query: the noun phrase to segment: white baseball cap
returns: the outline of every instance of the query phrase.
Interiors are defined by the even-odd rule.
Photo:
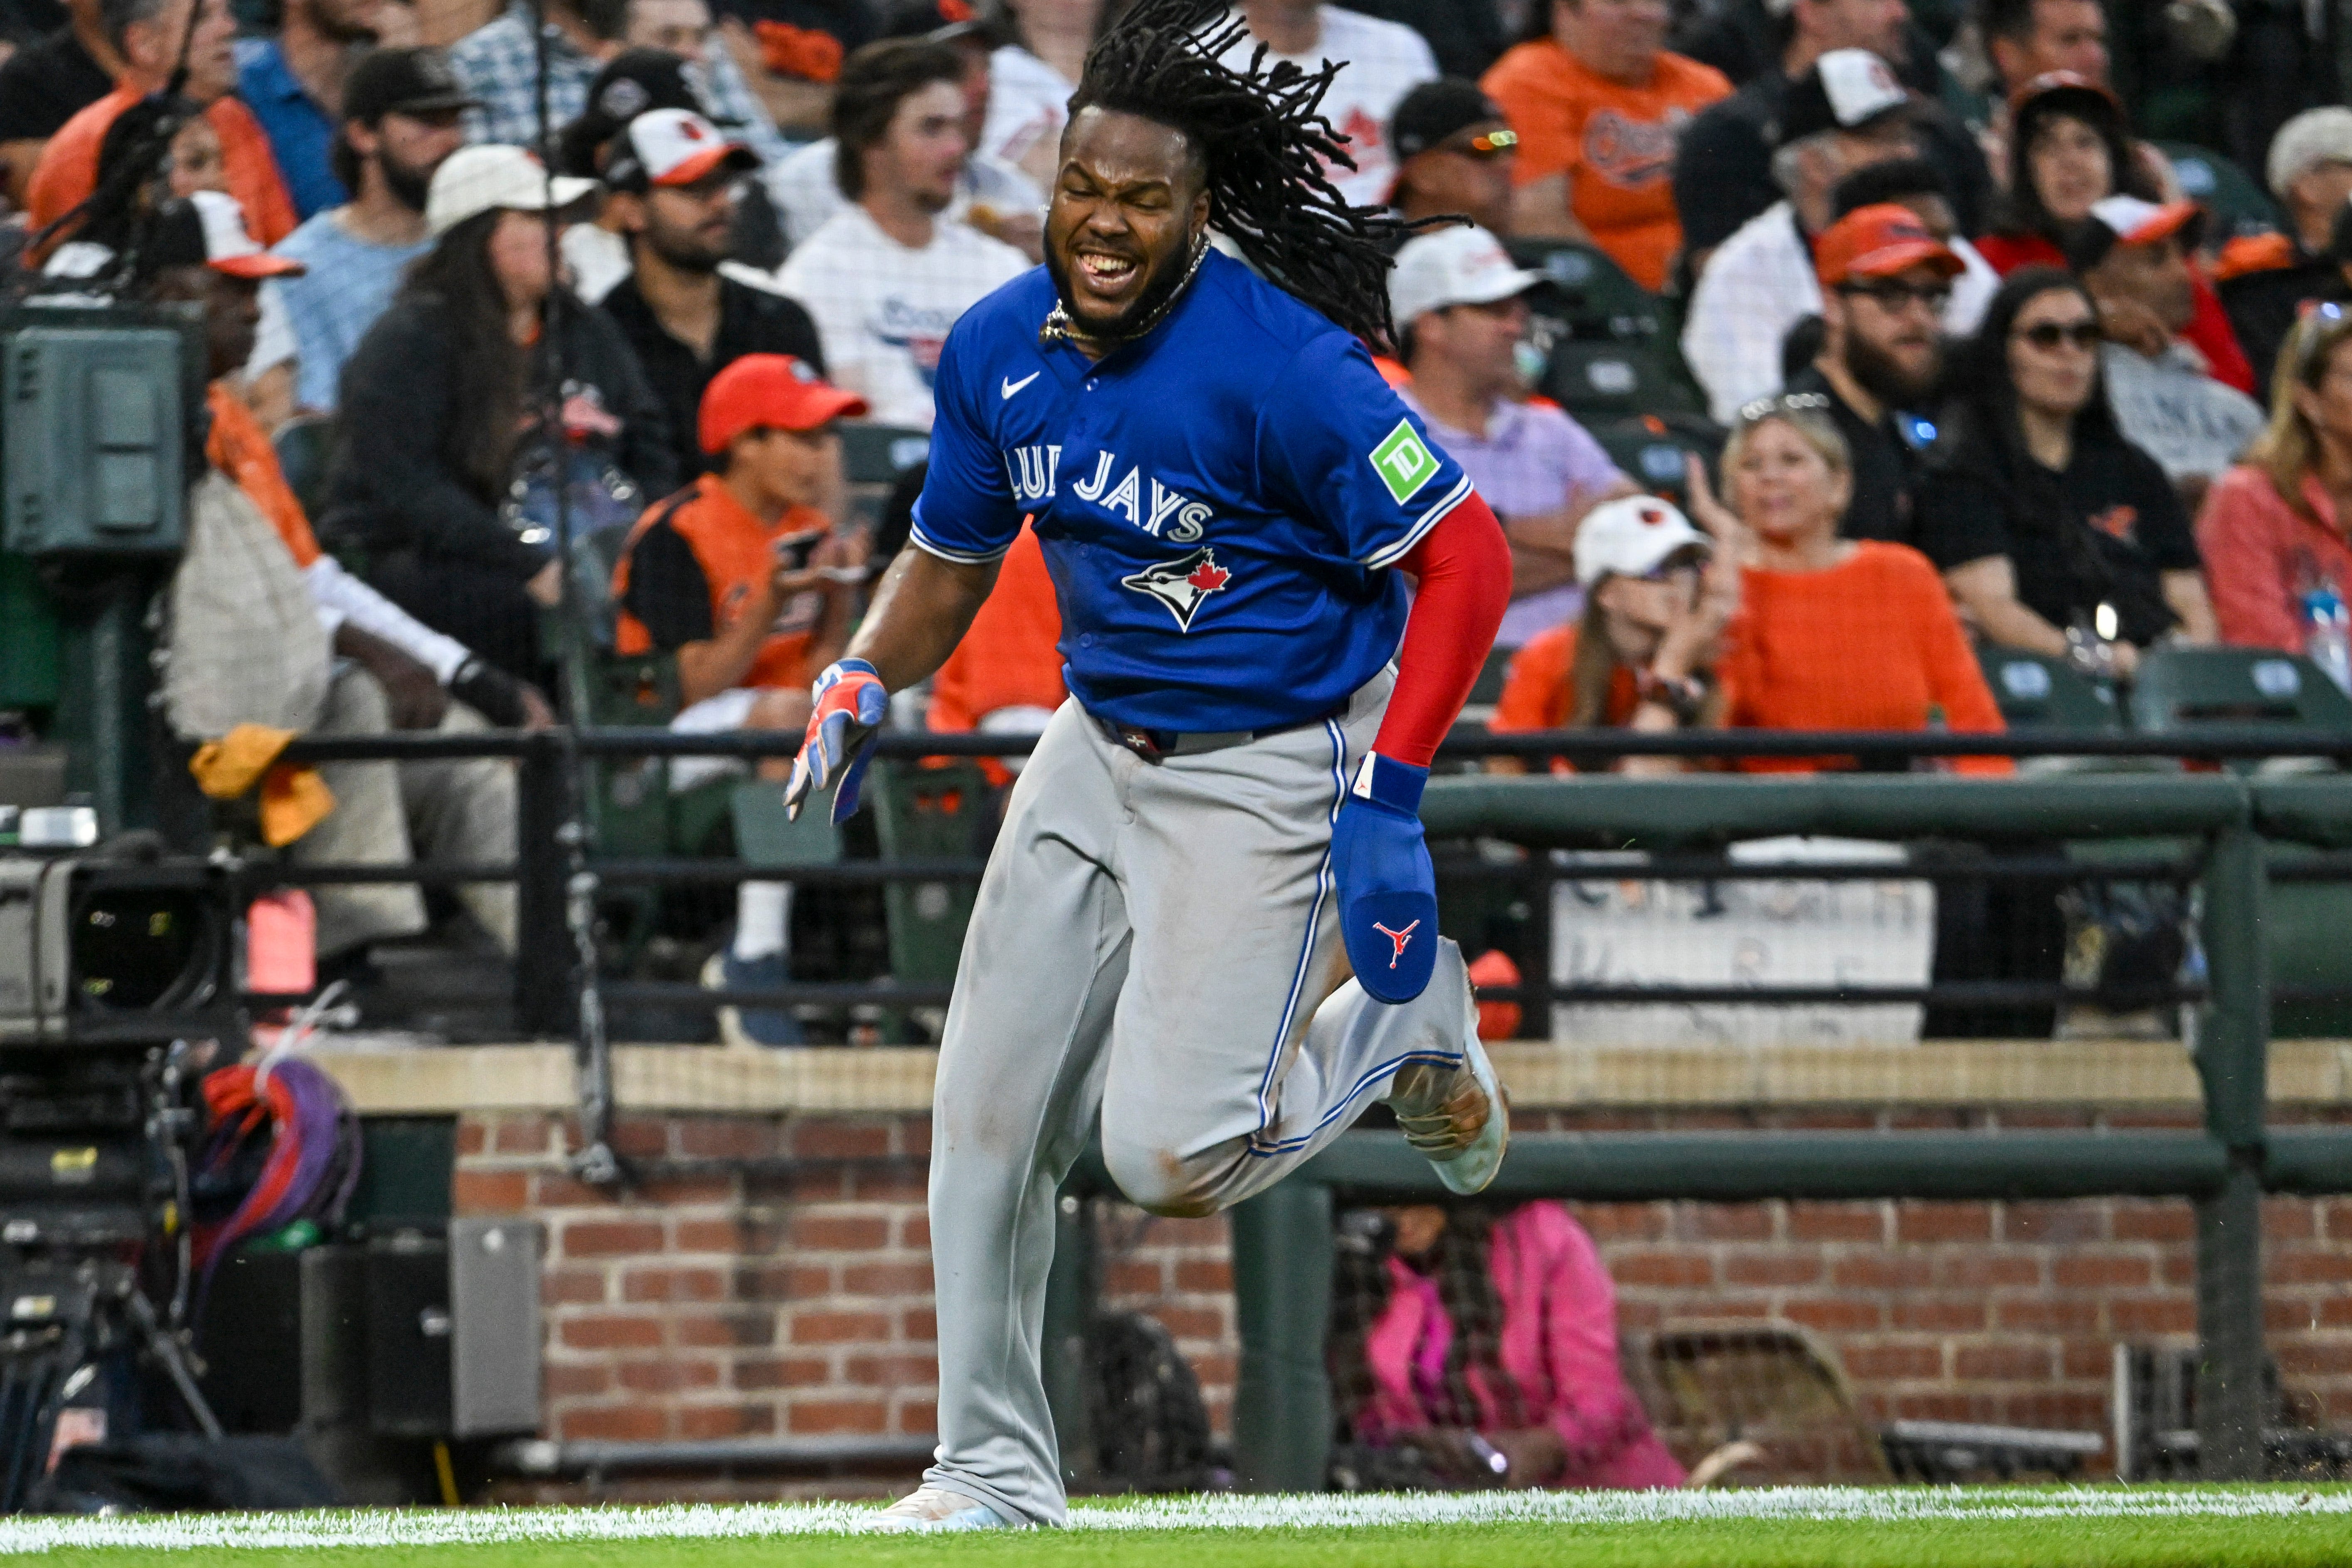
[[[568,207],[596,191],[596,183],[589,179],[560,175],[551,178],[536,156],[520,147],[502,144],[479,144],[460,149],[446,159],[434,174],[428,190],[425,216],[429,232],[436,237],[477,215],[495,209],[534,212]]]
[[[1542,280],[1540,274],[1518,268],[1493,235],[1477,226],[1456,226],[1413,238],[1399,251],[1390,282],[1393,316],[1401,330],[1431,310],[1461,304],[1483,304],[1513,298]]]
[[[1594,507],[1577,528],[1573,552],[1578,583],[1588,591],[1607,575],[1649,576],[1679,552],[1695,548],[1703,554],[1712,552],[1712,542],[1670,502],[1654,496],[1638,495],[1620,498]]]
[[[633,118],[612,143],[604,170],[604,183],[617,190],[641,190],[652,186],[673,187],[693,185],[722,167],[743,174],[760,167],[760,158],[744,143],[730,139],[702,115],[688,110],[665,108],[647,110]]]

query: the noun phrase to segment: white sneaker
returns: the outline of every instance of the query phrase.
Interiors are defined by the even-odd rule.
[[[1015,1524],[992,1507],[960,1493],[928,1484],[866,1520],[859,1526],[860,1531],[883,1533],[929,1532],[1016,1528]]]
[[[1454,1068],[1420,1062],[1400,1070],[1388,1100],[1407,1142],[1429,1158],[1444,1186],[1465,1197],[1485,1190],[1497,1173],[1508,1145],[1508,1101],[1477,1034],[1475,994],[1466,1008],[1464,1062]],[[1485,1119],[1475,1132],[1465,1135],[1462,1125],[1484,1102]]]

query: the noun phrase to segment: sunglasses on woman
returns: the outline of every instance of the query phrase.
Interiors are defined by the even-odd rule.
[[[2016,335],[2037,349],[2045,352],[2054,351],[2063,343],[2087,350],[2095,347],[2100,339],[2100,329],[2095,321],[2084,321],[2069,323],[2044,321],[2019,330]]]

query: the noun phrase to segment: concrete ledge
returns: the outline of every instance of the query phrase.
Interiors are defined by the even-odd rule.
[[[2177,1042],[2033,1041],[1771,1048],[1559,1047],[1521,1043],[1495,1048],[1496,1065],[1518,1109],[1745,1109],[1803,1106],[2003,1106],[2193,1108],[2200,1099],[2193,1064]],[[928,1110],[937,1054],[929,1050],[815,1048],[768,1053],[704,1046],[624,1046],[614,1050],[616,1100],[624,1113],[894,1113]],[[314,1057],[366,1114],[444,1114],[468,1111],[567,1111],[575,1104],[571,1047],[555,1044],[321,1051]],[[2273,1104],[2326,1105],[2352,1102],[2352,1041],[2286,1041],[2271,1046],[2269,1091]]]

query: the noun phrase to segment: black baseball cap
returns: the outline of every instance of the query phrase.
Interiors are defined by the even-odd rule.
[[[1390,130],[1391,143],[1399,161],[1424,153],[1469,126],[1503,121],[1507,118],[1498,106],[1473,81],[1457,78],[1441,78],[1418,85],[1401,100],[1392,115]]]
[[[1828,131],[1861,132],[1910,115],[1909,94],[1888,65],[1874,53],[1858,47],[1826,51],[1810,68],[1790,81],[1771,141],[1777,149]]]
[[[554,153],[558,173],[593,179],[601,174],[598,153],[635,117],[654,109],[681,110],[702,115],[724,130],[730,123],[712,114],[681,58],[666,50],[633,48],[622,51],[601,68],[591,82],[584,111],[558,133]]]
[[[373,125],[389,112],[416,114],[437,113],[478,107],[479,100],[467,90],[440,49],[429,47],[372,48],[354,65],[343,89],[343,116],[347,119]]]

